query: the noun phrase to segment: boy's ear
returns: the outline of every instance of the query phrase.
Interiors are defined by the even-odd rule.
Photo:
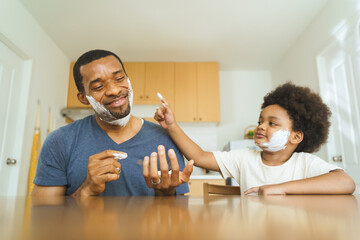
[[[78,100],[82,103],[86,105],[89,105],[90,104],[87,98],[86,97],[85,93],[81,92],[78,92],[77,95]]]
[[[293,132],[290,137],[290,142],[293,144],[298,144],[302,142],[304,136],[303,132],[299,131],[297,132]]]

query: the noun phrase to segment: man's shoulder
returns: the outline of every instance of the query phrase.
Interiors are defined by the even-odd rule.
[[[144,121],[143,128],[144,134],[154,134],[158,136],[160,135],[162,136],[169,137],[169,135],[165,129],[164,129],[158,124],[145,120]]]
[[[84,118],[83,119],[77,120],[71,123],[61,127],[51,132],[47,138],[51,140],[52,139],[66,138],[68,139],[77,134],[81,129],[89,127],[91,124],[91,117],[93,116],[89,116]]]

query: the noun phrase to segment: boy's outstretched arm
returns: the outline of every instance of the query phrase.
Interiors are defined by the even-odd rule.
[[[297,194],[352,194],[355,189],[355,184],[352,178],[346,173],[342,169],[337,169],[325,174],[314,177],[299,180],[291,181],[279,184],[269,185],[265,185],[258,187],[250,188],[243,193],[246,195],[252,193],[257,193],[260,195]]]
[[[170,136],[177,146],[185,156],[188,160],[194,160],[194,164],[195,166],[215,171],[220,171],[218,165],[214,156],[212,152],[208,152],[204,151],[194,142],[186,135],[176,122],[175,117],[170,107],[164,98],[161,99],[163,108],[158,108],[155,113],[154,119],[159,122],[162,127],[167,130]]]

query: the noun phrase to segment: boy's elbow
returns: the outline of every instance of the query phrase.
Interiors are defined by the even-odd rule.
[[[343,172],[343,185],[344,189],[343,187],[344,194],[353,194],[356,188],[356,185],[354,181],[347,173]]]
[[[356,185],[354,181],[351,177],[349,177],[347,185],[348,187],[348,194],[353,194],[356,188]]]

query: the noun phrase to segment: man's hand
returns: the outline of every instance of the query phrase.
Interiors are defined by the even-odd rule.
[[[171,173],[169,173],[169,167],[167,163],[165,150],[164,146],[160,145],[158,147],[158,154],[155,152],[152,153],[150,159],[147,155],[144,159],[143,164],[143,175],[147,186],[154,189],[156,195],[175,195],[175,188],[180,185],[189,181],[193,168],[194,161],[192,160],[188,163],[182,172],[179,171],[179,166],[176,155],[173,149],[168,150],[168,155],[170,160],[171,168]],[[158,156],[159,157],[160,171],[161,173],[159,177],[158,168]],[[150,169],[148,168],[150,164]]]
[[[175,124],[176,124],[176,122],[174,114],[171,109],[169,105],[166,101],[165,98],[162,98],[161,102],[163,107],[157,109],[154,116],[154,119],[159,122],[159,123],[164,129],[168,129]]]
[[[265,185],[258,187],[254,187],[249,189],[244,192],[244,195],[247,195],[253,193],[258,193],[258,195],[286,195],[286,194],[285,190],[281,187],[281,184],[276,184],[272,185]]]
[[[126,156],[126,153],[121,152],[112,150],[107,150],[100,153],[90,156],[88,160],[88,168],[86,180],[84,182],[77,190],[72,196],[87,196],[98,195],[102,193],[105,189],[105,183],[111,181],[118,180],[121,170],[121,165],[118,161],[118,157],[117,154],[121,154]]]

